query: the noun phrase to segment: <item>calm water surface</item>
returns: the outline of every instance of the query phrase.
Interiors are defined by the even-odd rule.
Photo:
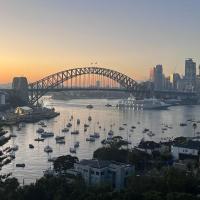
[[[76,156],[80,159],[87,158],[92,158],[94,150],[101,146],[101,141],[106,138],[111,126],[115,136],[119,135],[132,142],[132,146],[137,145],[143,137],[147,140],[163,141],[178,136],[193,136],[192,123],[186,120],[191,119],[200,120],[200,106],[182,106],[172,107],[167,110],[156,110],[136,111],[129,109],[120,110],[114,107],[105,107],[105,104],[116,104],[116,100],[110,100],[102,99],[90,100],[81,99],[77,100],[64,101],[52,100],[46,100],[45,105],[48,107],[53,107],[61,114],[58,117],[50,120],[46,120],[47,127],[45,130],[54,132],[55,134],[54,138],[47,139],[43,142],[37,142],[33,140],[38,137],[38,133],[35,132],[40,126],[36,123],[32,124],[28,124],[18,132],[15,126],[9,128],[5,127],[11,133],[13,132],[17,134],[17,138],[12,138],[3,148],[17,144],[20,148],[16,153],[16,157],[10,164],[3,167],[1,174],[5,173],[12,172],[13,176],[19,179],[20,183],[24,182],[26,184],[33,182],[42,176],[45,169],[46,169],[52,166],[48,161],[49,156],[54,157],[70,154],[69,148],[73,146],[75,141],[80,141],[80,146],[77,150]],[[66,133],[62,133],[61,131],[69,121],[71,114],[74,118],[72,130],[77,129],[80,131],[80,135],[71,135],[70,132]],[[101,136],[93,143],[86,142],[86,138],[95,131],[99,132]],[[55,139],[55,135],[65,135],[65,140],[67,142],[63,145],[56,144]],[[148,135],[142,133],[144,128],[148,128],[154,132],[155,136],[150,138]],[[53,148],[53,152],[49,155],[44,152],[44,147],[49,144]],[[173,128],[169,129],[162,133],[163,122]],[[15,168],[16,163],[26,163],[26,168]],[[91,124],[86,133],[84,133],[83,123]],[[188,126],[183,128],[178,125],[183,122],[187,122]],[[124,125],[122,124],[126,123],[125,130],[119,132],[119,127]],[[137,126],[133,133],[129,131],[132,125]],[[87,109],[86,105],[91,104],[95,107],[92,109]],[[81,124],[77,126],[76,121],[79,117]],[[33,144],[35,148],[33,149],[29,149],[29,144]],[[92,122],[88,122],[88,118],[89,114],[92,118]],[[199,126],[196,131],[200,131],[200,123]]]

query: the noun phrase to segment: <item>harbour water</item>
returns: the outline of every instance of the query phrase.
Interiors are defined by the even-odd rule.
[[[19,149],[16,153],[16,158],[9,164],[3,167],[1,171],[2,174],[12,172],[12,176],[13,176],[19,179],[20,183],[28,184],[43,176],[43,171],[53,165],[48,160],[49,157],[55,157],[70,154],[69,148],[73,146],[76,141],[80,141],[80,145],[75,155],[80,159],[87,158],[92,158],[94,151],[101,146],[101,141],[106,138],[109,130],[112,129],[114,132],[114,136],[121,135],[124,139],[128,139],[133,144],[129,146],[136,146],[143,137],[145,140],[166,141],[175,137],[182,136],[193,136],[192,120],[200,121],[200,106],[179,106],[171,107],[166,110],[147,110],[119,109],[115,107],[105,107],[106,104],[116,105],[117,100],[97,99],[80,99],[65,101],[46,99],[43,104],[48,107],[54,107],[56,111],[60,112],[60,116],[53,119],[44,121],[47,126],[45,130],[54,132],[55,136],[47,139],[43,142],[37,142],[33,140],[38,137],[38,133],[35,131],[40,127],[38,123],[28,124],[19,131],[18,132],[16,126],[4,128],[10,132],[17,134],[17,138],[13,138],[2,148],[4,149],[8,146],[18,145]],[[94,143],[87,142],[86,139],[89,135],[94,133],[94,131],[100,133],[100,138],[96,139]],[[71,116],[73,116],[72,126],[69,132],[65,133],[61,131],[66,125],[68,123]],[[61,136],[65,135],[65,144],[56,144],[55,137],[56,135]],[[53,152],[49,155],[44,152],[44,146],[49,145],[53,148]],[[144,128],[150,129],[156,136],[151,137],[144,133],[143,132]],[[16,163],[25,163],[25,168],[16,168]],[[77,135],[71,135],[71,131],[76,129],[78,129],[80,133]],[[90,125],[86,132],[84,132],[84,122]],[[94,105],[92,110],[85,107],[89,104]],[[137,127],[132,133],[130,130],[132,125]],[[163,132],[162,129],[166,124],[169,128]],[[200,131],[200,124],[197,124],[196,132]],[[187,123],[187,126],[181,127],[179,123]],[[34,144],[34,149],[29,149],[29,144]],[[88,123],[88,116],[92,116],[92,120]],[[76,124],[77,119],[80,119],[80,125]],[[119,130],[119,126],[124,127],[124,130]]]

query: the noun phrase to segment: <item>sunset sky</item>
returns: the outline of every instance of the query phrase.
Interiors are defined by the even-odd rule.
[[[183,73],[184,69],[184,60],[189,57],[194,58],[198,65],[200,64],[200,0],[0,0],[0,83],[4,83],[11,82],[14,76],[26,76],[30,82],[41,78],[52,73],[75,67],[90,66],[90,62],[98,62],[98,66],[110,68],[124,73],[137,80],[147,79],[149,76],[149,69],[157,64],[163,64],[165,73],[169,74],[175,71]]]

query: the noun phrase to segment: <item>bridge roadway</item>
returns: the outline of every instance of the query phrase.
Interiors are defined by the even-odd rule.
[[[103,91],[120,92],[128,92],[130,93],[132,91],[125,89],[127,88],[112,88],[104,87],[106,88],[98,87],[99,88],[93,87],[66,87],[64,88],[57,88],[39,89],[29,89],[29,92],[38,91],[43,92],[41,91],[51,92],[68,91]],[[157,95],[170,95],[185,96],[189,96],[187,97],[193,96],[193,97],[198,95],[198,93],[196,92],[181,91],[173,90],[156,90],[151,92],[151,93]],[[13,91],[13,89],[0,89],[0,91],[8,92],[8,93]]]
[[[74,90],[99,90],[106,91],[104,90],[111,91],[121,91],[128,92],[132,94],[137,97],[148,97],[152,96],[159,97],[168,97],[174,98],[178,96],[186,98],[195,97],[198,95],[194,92],[178,91],[171,90],[153,91],[144,83],[138,83],[133,79],[126,75],[117,71],[106,68],[98,67],[80,67],[78,68],[70,69],[52,74],[30,84],[28,84],[26,77],[15,77],[13,80],[13,86],[15,95],[23,101],[33,105],[35,103],[46,93],[52,91],[60,91],[67,90],[65,91]],[[94,77],[96,76],[100,76],[103,78],[109,79],[119,84],[123,88],[108,88],[106,87],[102,88],[86,87],[88,88],[80,87],[76,87],[60,88],[58,87],[66,81],[78,78],[86,75],[90,75]],[[12,90],[7,90],[5,91],[12,92]]]

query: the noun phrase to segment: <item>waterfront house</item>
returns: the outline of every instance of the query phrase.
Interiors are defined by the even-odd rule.
[[[74,167],[73,172],[75,171],[82,176],[85,181],[88,185],[95,185],[108,184],[112,186],[113,188],[118,189],[118,190],[123,188],[126,184],[127,180],[128,177],[133,174],[135,169],[133,165],[126,164],[112,161],[105,161],[93,159],[92,160],[88,160],[84,159],[79,162],[74,164]]]
[[[191,159],[199,160],[200,146],[200,141],[186,140],[188,141],[186,141],[182,143],[176,143],[171,146],[171,153],[174,159],[176,160]]]
[[[145,152],[151,155],[152,153],[153,152],[158,151],[160,152],[161,145],[160,144],[153,141],[141,141],[138,146],[137,149]]]

